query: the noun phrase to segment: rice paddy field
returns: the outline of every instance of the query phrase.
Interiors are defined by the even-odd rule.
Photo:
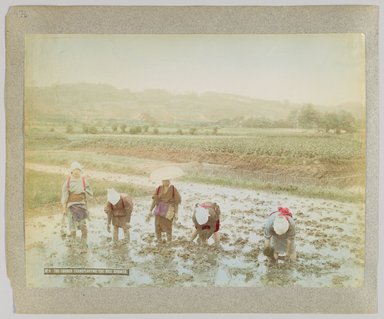
[[[193,135],[179,134],[176,128],[159,128],[159,134],[117,134],[110,131],[87,134],[80,132],[66,133],[65,126],[38,126],[27,128],[25,144],[25,223],[27,270],[28,285],[35,287],[148,287],[189,287],[212,286],[235,287],[283,287],[292,286],[315,287],[358,287],[364,284],[365,174],[365,146],[362,133],[340,135],[294,130],[220,128],[217,135],[203,129]],[[86,250],[79,241],[71,242],[61,238],[62,216],[60,201],[61,187],[66,178],[70,164],[73,160],[80,161],[95,193],[95,199],[88,201],[92,219],[88,221],[89,234]],[[174,226],[174,239],[172,243],[158,246],[155,241],[153,220],[146,220],[151,200],[151,195],[156,186],[147,178],[153,169],[169,165],[180,166],[186,173],[181,179],[172,181],[182,195],[179,220]],[[293,264],[279,260],[278,264],[270,265],[262,253],[263,238],[262,233],[265,218],[279,206],[289,207],[293,213],[297,227],[296,244],[299,259]],[[106,228],[106,218],[103,208],[108,186],[133,195],[135,205],[132,217],[129,243],[114,245]],[[222,210],[221,245],[203,247],[189,241],[193,228],[191,219],[194,204],[202,201],[216,201]],[[42,269],[46,267],[102,267],[130,269],[130,276],[44,276]]]

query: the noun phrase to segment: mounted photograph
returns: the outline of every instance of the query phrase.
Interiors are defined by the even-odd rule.
[[[39,314],[220,313],[288,313],[364,314],[378,312],[379,200],[379,7],[366,5],[314,6],[287,6],[16,6],[9,9],[6,18],[6,78],[5,95],[6,137],[5,216],[6,270],[12,289],[15,313]]]
[[[145,287],[161,288],[220,287],[261,287],[360,288],[365,285],[366,187],[366,43],[364,33],[199,34],[38,34],[25,34],[24,112],[24,213],[26,285],[30,288]]]

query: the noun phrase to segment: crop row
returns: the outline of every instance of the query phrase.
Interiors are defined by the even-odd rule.
[[[262,136],[240,137],[171,137],[109,136],[87,136],[87,138],[82,138],[79,136],[71,139],[69,145],[74,148],[90,147],[105,148],[121,148],[119,149],[139,148],[156,151],[187,152],[226,154],[238,156],[244,155],[251,156],[270,156],[285,157],[295,159],[301,158],[306,159],[333,160],[347,160],[360,159],[364,157],[364,146],[361,141],[354,139],[320,136]]]

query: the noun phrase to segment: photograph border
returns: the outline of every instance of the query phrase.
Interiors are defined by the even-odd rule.
[[[180,7],[130,6],[57,7],[43,6],[18,6],[10,9],[6,18],[6,89],[5,93],[6,127],[6,241],[7,272],[13,287],[16,313],[68,313],[68,304],[72,304],[71,313],[172,313],[220,312],[241,313],[373,313],[377,311],[377,288],[379,157],[378,15],[378,6],[299,6],[281,7],[233,6],[229,7],[207,6]],[[231,288],[209,287],[209,298],[205,297],[208,288],[116,288],[54,288],[44,289],[26,288],[23,193],[24,192],[24,37],[27,33],[84,34],[266,34],[323,33],[364,33],[366,42],[366,105],[367,109],[366,154],[366,204],[365,279],[363,288]],[[128,301],[122,304],[121,299]]]

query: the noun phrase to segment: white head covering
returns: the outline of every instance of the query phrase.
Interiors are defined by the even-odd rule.
[[[195,213],[196,221],[197,221],[199,225],[203,225],[203,224],[207,223],[209,216],[208,210],[202,207],[197,207],[195,211]]]
[[[72,172],[76,169],[82,170],[82,168],[80,164],[80,163],[77,162],[77,161],[73,161],[75,162],[72,162],[70,168],[71,172]]]
[[[115,190],[112,188],[111,188],[107,190],[107,195],[108,203],[109,201],[112,205],[116,205],[119,202],[120,198],[120,194]]]
[[[283,216],[278,215],[275,219],[273,225],[274,230],[278,236],[286,233],[288,231],[289,227],[289,223],[287,219]]]

